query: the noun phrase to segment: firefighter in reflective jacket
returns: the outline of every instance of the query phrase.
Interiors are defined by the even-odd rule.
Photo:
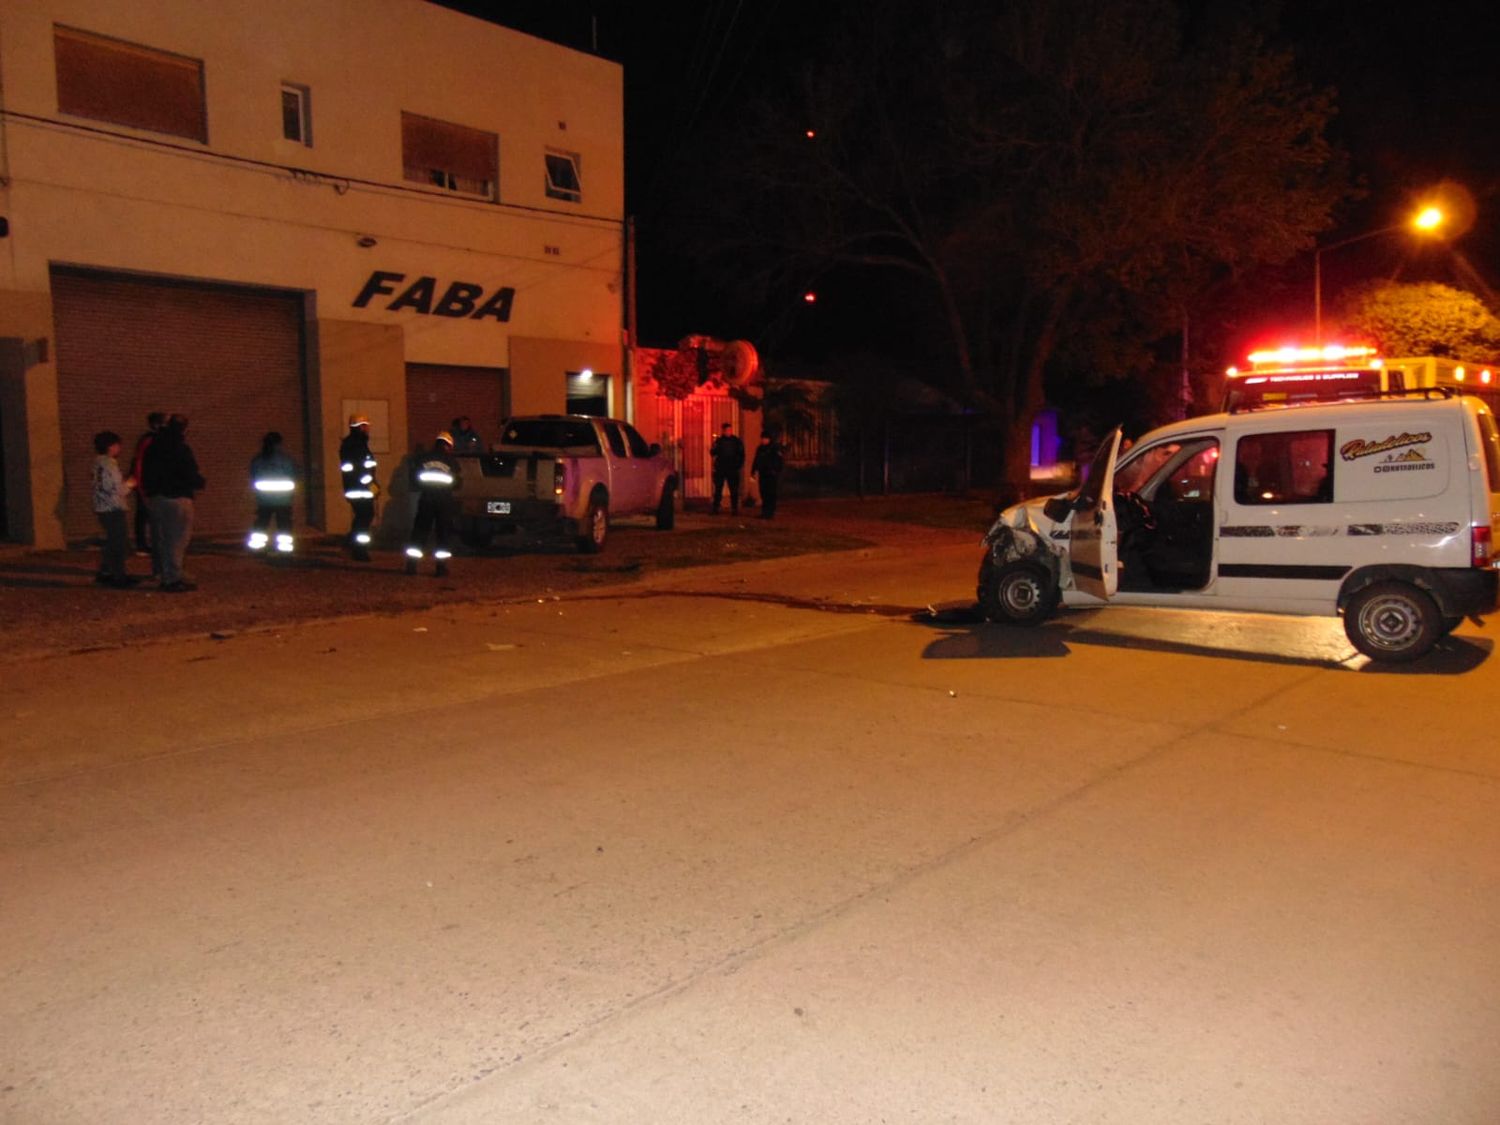
[[[454,491],[459,475],[458,461],[453,455],[453,438],[445,431],[438,434],[431,450],[415,455],[411,467],[412,483],[418,494],[418,504],[411,535],[406,551],[405,572],[415,576],[430,530],[434,540],[433,556],[436,561],[436,576],[444,577],[448,575],[449,544],[457,506]]]
[[[369,420],[364,414],[354,414],[349,417],[349,432],[340,445],[339,454],[344,495],[351,508],[351,527],[345,544],[356,561],[369,561],[370,529],[373,523],[378,486],[375,479],[376,461],[369,447]]]
[[[270,531],[273,521],[276,525],[275,550],[276,555],[290,555],[294,548],[294,533],[292,527],[292,512],[297,473],[295,463],[282,447],[282,434],[275,432],[265,434],[260,453],[251,461],[250,474],[256,501],[256,512],[253,528],[247,540],[248,550],[258,554],[265,554],[271,541]]]

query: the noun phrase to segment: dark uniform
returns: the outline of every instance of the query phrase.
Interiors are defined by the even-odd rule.
[[[761,518],[769,519],[774,517],[778,499],[779,478],[784,466],[784,454],[782,445],[778,440],[763,437],[752,463],[751,475],[758,478],[761,498]]]
[[[260,454],[252,460],[250,468],[251,479],[256,499],[256,512],[253,527],[247,541],[248,548],[255,553],[265,552],[269,546],[271,524],[276,524],[275,546],[278,554],[290,554],[294,549],[294,534],[292,528],[293,500],[296,484],[296,466],[292,459],[282,448],[280,434],[267,434]]]
[[[418,504],[411,535],[406,550],[406,574],[415,575],[430,531],[434,541],[433,557],[436,561],[436,575],[444,578],[448,573],[448,561],[452,554],[449,545],[456,514],[457,504],[454,492],[459,476],[458,459],[453,455],[452,438],[445,432],[438,434],[431,450],[414,456],[411,466],[411,482],[418,495]]]
[[[721,507],[723,491],[728,488],[732,514],[738,515],[741,478],[746,456],[742,439],[730,432],[730,428],[726,423],[721,434],[713,443],[710,450],[712,460],[713,512],[718,513]]]
[[[368,437],[368,419],[361,415],[355,415],[350,417],[350,431],[340,444],[339,456],[344,494],[351,507],[351,527],[346,542],[353,558],[358,561],[369,561],[370,529],[374,520],[376,488],[375,473],[377,463],[370,449]]]

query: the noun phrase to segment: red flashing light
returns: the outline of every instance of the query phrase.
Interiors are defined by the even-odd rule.
[[[817,302],[817,294],[811,290],[803,294],[803,299],[805,303],[812,304]]]
[[[1318,347],[1299,347],[1290,345],[1279,348],[1252,352],[1248,358],[1252,364],[1268,364],[1287,365],[1322,362],[1340,362],[1374,357],[1376,349],[1363,346],[1348,346],[1335,344]]]

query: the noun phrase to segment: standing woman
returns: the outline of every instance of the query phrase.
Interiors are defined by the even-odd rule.
[[[276,523],[276,550],[278,554],[290,554],[294,548],[294,535],[292,527],[293,499],[296,486],[297,470],[292,458],[284,451],[282,434],[272,431],[264,436],[260,453],[251,461],[250,474],[256,500],[255,521],[247,542],[248,549],[256,554],[265,552],[269,544],[271,523]]]

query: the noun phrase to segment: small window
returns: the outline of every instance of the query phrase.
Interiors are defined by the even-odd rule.
[[[626,457],[626,446],[620,432],[619,426],[613,423],[606,423],[604,427],[609,447],[616,457]]]
[[[1243,505],[1274,505],[1328,503],[1333,499],[1333,463],[1334,431],[1318,430],[1250,435],[1239,439],[1236,449],[1234,496],[1236,503]]]
[[[281,105],[283,134],[284,138],[310,147],[312,143],[310,107],[310,91],[308,87],[284,82],[281,87]]]
[[[408,181],[493,200],[497,198],[498,170],[498,136],[493,133],[404,112],[401,116],[403,164],[403,177]]]
[[[58,105],[60,113],[186,138],[204,143],[208,142],[202,61],[61,26],[53,27]]]
[[[581,184],[579,167],[580,159],[578,154],[549,149],[545,155],[546,183],[545,189],[547,197],[574,202],[581,202]]]
[[[649,445],[634,427],[627,423],[622,426],[629,448],[632,457],[645,458],[652,456]]]

